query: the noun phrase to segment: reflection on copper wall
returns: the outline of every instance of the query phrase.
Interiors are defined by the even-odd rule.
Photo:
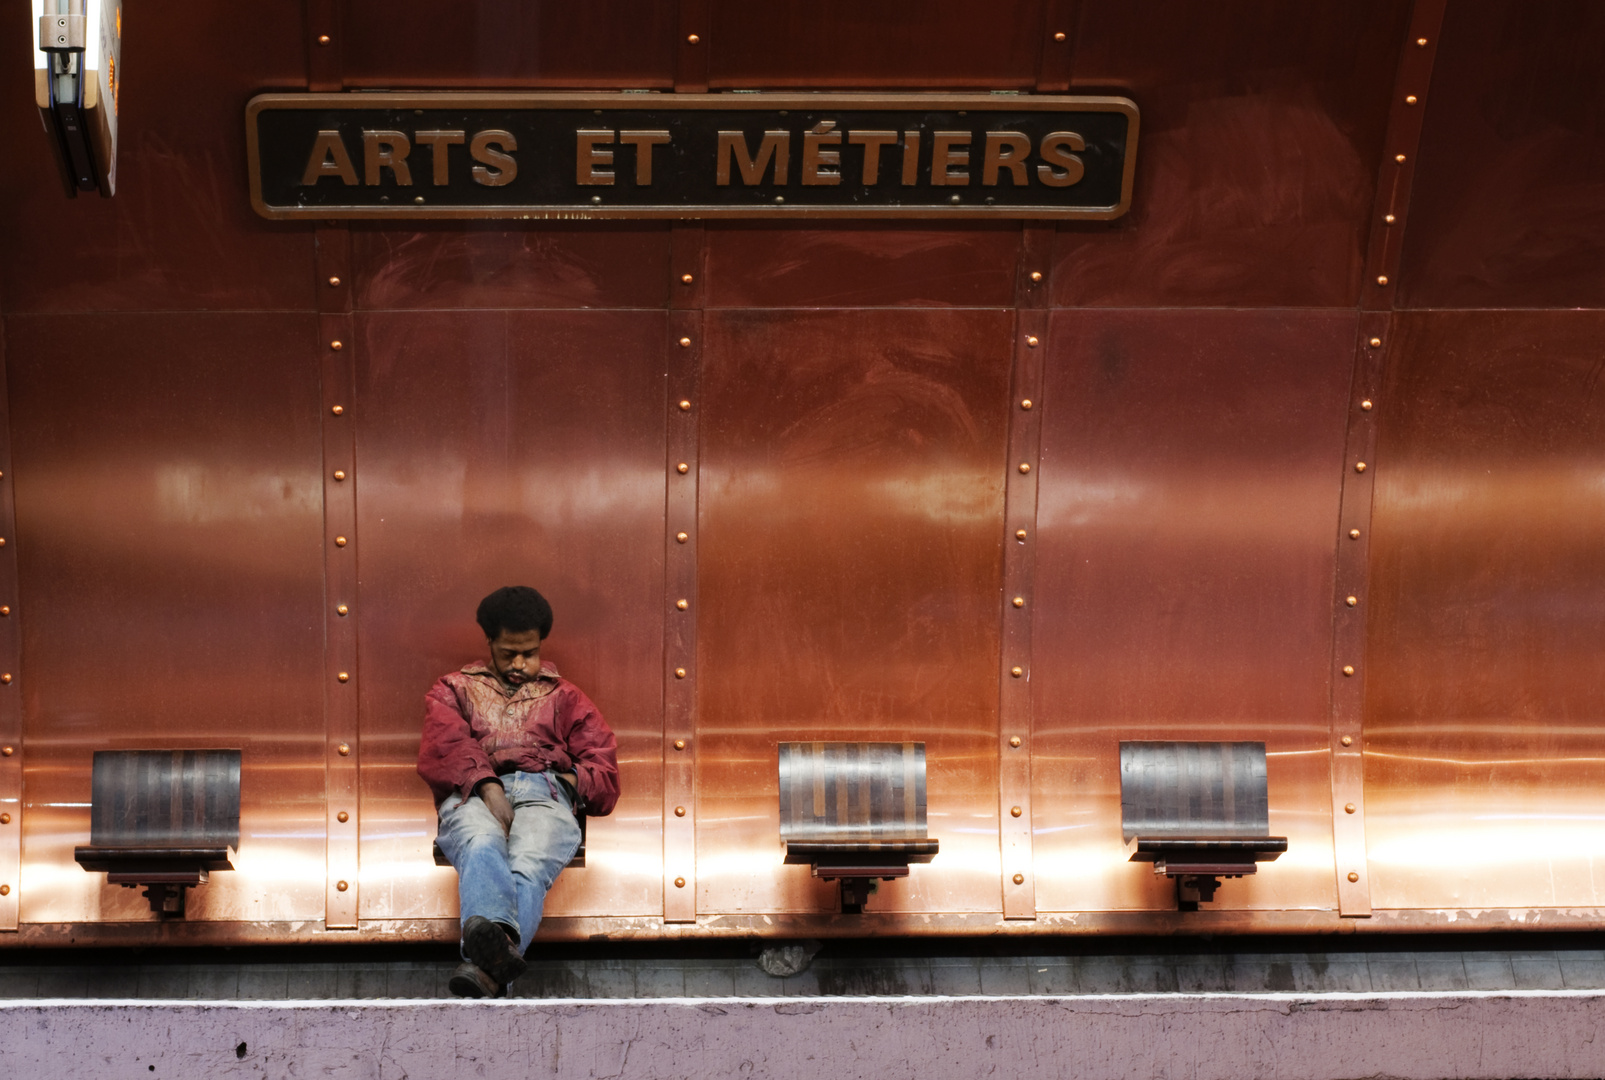
[[[662,639],[663,390],[660,351],[666,324],[662,312],[376,312],[359,319],[356,395],[360,654],[363,767],[361,818],[364,918],[449,916],[455,901],[452,874],[433,867],[434,806],[415,772],[423,696],[434,678],[485,656],[485,642],[472,618],[480,597],[503,584],[535,584],[552,602],[557,622],[542,655],[593,698],[618,735],[623,797],[613,816],[590,830],[587,868],[564,874],[549,901],[554,914],[647,915],[658,909],[661,709],[658,654]]]
[[[1605,653],[1605,576],[1601,575],[1600,538],[1605,528],[1604,312],[1413,313],[1402,317],[1386,386],[1375,499],[1369,693],[1365,746],[1369,852],[1377,904],[1453,908],[1595,906],[1605,900],[1598,870],[1605,862],[1599,824],[1605,814],[1600,768],[1605,759]]]
[[[306,314],[76,315],[10,316],[6,324],[20,583],[14,611],[23,629],[22,671],[7,691],[24,695],[23,922],[133,921],[151,917],[144,898],[77,868],[71,850],[89,835],[89,768],[94,750],[192,746],[242,749],[241,844],[235,872],[220,875],[191,899],[191,918],[253,921],[322,919],[324,886],[322,737],[320,607],[320,497],[316,367],[306,344],[315,322]]]
[[[1506,0],[1495,3],[1450,3],[1433,84],[1401,289],[1404,307],[1564,308],[1605,306],[1605,213],[1601,209],[1601,188],[1605,181],[1605,85],[1598,73],[1605,32],[1605,7],[1587,0],[1557,0],[1539,5]]]
[[[1398,49],[1409,5],[1396,0],[1292,5],[1246,0],[1203,6],[1184,0],[1141,3],[1081,3],[1075,40],[1074,89],[1117,88],[1139,102],[1144,120],[1136,186],[1146,193],[1120,228],[1065,228],[1058,233],[1053,299],[1058,306],[1349,306],[1358,299],[1363,251]]]
[[[795,740],[923,741],[927,744],[929,828],[942,843],[941,874],[925,868],[882,888],[876,908],[899,911],[992,910],[998,895],[995,750],[997,618],[1010,315],[1000,310],[801,312],[758,311],[709,315],[704,355],[699,580],[698,910],[713,912],[831,911],[836,891],[800,866],[780,867],[777,743]]]
[[[1064,911],[1175,907],[1169,881],[1125,860],[1120,831],[1118,743],[1130,739],[1257,740],[1267,746],[1272,833],[1289,837],[1289,854],[1233,891],[1234,908],[1330,908],[1334,904],[1327,757],[1332,539],[1342,465],[1343,405],[1351,372],[1355,316],[1346,312],[1058,312],[1051,327],[1037,529],[1037,600],[1032,675],[1036,731],[1033,770],[1039,909]]]
[[[471,617],[479,595],[511,580],[538,584],[558,607],[549,656],[597,700],[619,733],[625,794],[615,815],[590,822],[587,864],[559,880],[543,934],[640,936],[1247,931],[1605,925],[1596,878],[1602,676],[1600,340],[1605,340],[1605,93],[1596,71],[1605,18],[1587,1],[1306,0],[735,3],[537,5],[319,2],[128,10],[117,198],[64,199],[33,107],[21,34],[0,37],[0,353],[9,390],[0,541],[0,842],[0,943],[452,939],[455,878],[431,863],[431,800],[413,771],[422,692],[484,648]],[[1120,92],[1143,110],[1133,211],[1114,223],[1051,225],[453,223],[310,228],[258,219],[247,204],[242,111],[254,92],[316,88],[872,89]],[[239,868],[194,891],[184,923],[156,928],[142,898],[78,867],[95,748],[239,746],[244,764]],[[1291,848],[1194,914],[1120,846],[1117,747],[1122,739],[1253,740],[1268,744],[1271,827]],[[784,739],[923,740],[935,861],[879,888],[862,916],[836,915],[833,888],[779,859],[776,743]],[[330,840],[332,761],[358,777],[355,832]],[[334,914],[355,841],[357,892]]]

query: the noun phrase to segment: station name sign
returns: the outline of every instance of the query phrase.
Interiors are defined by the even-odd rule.
[[[246,117],[252,206],[271,219],[407,218],[969,218],[1112,219],[1125,214],[1131,199],[1139,116],[1135,104],[1126,98],[1054,95],[924,94],[360,93],[263,94],[250,101]]]

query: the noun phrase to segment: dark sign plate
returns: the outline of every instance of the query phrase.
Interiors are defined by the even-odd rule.
[[[1135,103],[1120,97],[919,94],[363,93],[263,94],[250,101],[246,116],[252,205],[267,218],[713,218],[862,217],[1108,219],[1124,214],[1130,203],[1138,125]]]

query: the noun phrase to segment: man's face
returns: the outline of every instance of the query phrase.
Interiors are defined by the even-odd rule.
[[[540,653],[542,638],[539,631],[514,632],[503,630],[489,644],[493,669],[504,684],[510,687],[518,687],[532,680],[540,670],[541,664]]]

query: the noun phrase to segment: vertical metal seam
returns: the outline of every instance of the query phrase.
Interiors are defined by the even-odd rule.
[[[22,807],[24,791],[21,690],[19,577],[10,428],[9,393],[3,322],[0,322],[0,457],[0,535],[6,547],[0,550],[0,637],[0,666],[7,680],[0,687],[0,810],[8,819],[0,825],[0,885],[5,891],[0,897],[0,933],[18,930],[20,913]]]
[[[1038,93],[1061,92],[1069,90],[1080,12],[1077,0],[1044,0],[1040,30],[1042,37],[1038,58],[1035,89]]]
[[[1367,668],[1365,650],[1368,597],[1371,497],[1374,488],[1377,402],[1383,358],[1390,345],[1391,312],[1397,294],[1405,228],[1433,68],[1447,0],[1415,0],[1408,23],[1392,88],[1360,293],[1359,337],[1350,394],[1340,497],[1340,526],[1337,541],[1330,683],[1330,743],[1334,864],[1340,918],[1369,917],[1372,912],[1369,865],[1365,846],[1363,728]]]
[[[355,516],[353,319],[349,231],[345,225],[332,223],[314,228],[314,307],[317,312],[323,519],[324,695],[326,848],[325,929],[357,929],[359,908],[358,719],[355,626]],[[309,90],[316,92],[343,90],[343,25],[341,0],[305,0]],[[335,469],[347,472],[343,482],[332,479]],[[348,614],[337,614],[343,604]]]
[[[1447,0],[1416,0],[1401,49],[1392,93],[1378,174],[1359,305],[1362,310],[1390,310],[1397,292],[1405,228],[1437,46]]]
[[[359,550],[356,523],[354,320],[351,310],[350,237],[345,226],[331,225],[315,229],[316,290],[319,334],[320,430],[322,435],[324,666],[326,857],[326,929],[354,929],[358,926],[360,858],[359,841],[359,676],[357,654],[356,562]]]
[[[1366,626],[1369,603],[1369,566],[1370,518],[1376,468],[1376,420],[1382,363],[1388,344],[1391,317],[1384,313],[1363,313],[1360,318],[1348,412],[1340,496],[1340,519],[1335,551],[1332,647],[1330,674],[1330,751],[1334,864],[1340,917],[1368,917],[1372,912],[1369,871],[1365,841],[1364,792],[1364,702],[1367,676]]]
[[[703,229],[698,225],[672,226],[665,367],[665,535],[663,780],[663,913],[668,924],[696,921],[696,775],[697,623],[700,607],[697,594],[697,536],[699,520],[699,437],[702,402],[698,393],[703,331]]]
[[[677,92],[706,92],[709,88],[709,52],[712,46],[709,23],[710,7],[708,0],[679,0],[678,8],[676,54],[677,58],[673,89]]]
[[[340,0],[306,0],[304,10],[305,27],[308,55],[308,89],[313,92],[339,91],[343,89],[343,25]]]
[[[1042,359],[1047,350],[1049,273],[1054,232],[1049,226],[1025,225],[1022,232],[1016,288],[1013,351],[1009,389],[1002,570],[998,724],[999,829],[1002,905],[1005,919],[1036,919],[1031,768],[1033,718],[1030,683],[1035,599],[1033,592],[1041,423]]]

